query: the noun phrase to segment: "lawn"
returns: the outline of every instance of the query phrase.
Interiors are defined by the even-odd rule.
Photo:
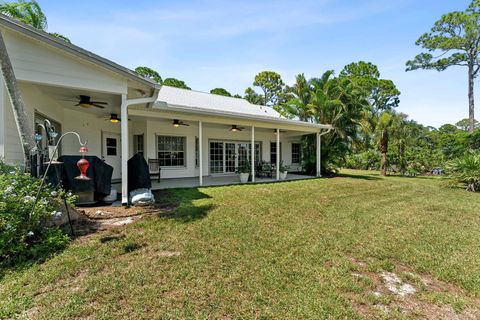
[[[74,241],[70,247],[47,261],[21,270],[7,272],[0,281],[0,318],[66,319],[71,318],[105,319],[236,318],[289,319],[312,318],[421,318],[434,315],[480,318],[480,312],[476,307],[480,299],[480,195],[457,189],[446,189],[441,179],[424,177],[412,178],[395,177],[381,178],[375,172],[343,171],[339,177],[280,183],[176,190],[161,194],[162,200],[178,207],[166,213],[148,216],[133,224]],[[416,289],[416,293],[401,297],[386,289],[385,272],[391,272]]]

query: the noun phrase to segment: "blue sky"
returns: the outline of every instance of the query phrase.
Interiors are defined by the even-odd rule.
[[[347,63],[361,60],[370,61],[378,65],[383,78],[392,79],[402,92],[399,110],[422,124],[437,126],[447,123],[454,123],[468,115],[466,70],[460,67],[442,72],[426,71],[405,72],[405,62],[421,51],[414,43],[422,33],[427,31],[444,12],[466,9],[469,0],[379,0],[227,1],[212,0],[192,1],[123,1],[81,1],[39,0],[48,18],[49,31],[62,33],[70,38],[73,43],[132,69],[140,65],[149,66],[159,71],[163,78],[172,77],[184,80],[193,89],[205,91],[221,86],[233,93],[241,93],[252,84],[255,74],[264,70],[272,70],[280,73],[286,83],[292,84],[297,73],[305,73],[307,77],[318,76],[331,68],[338,73]]]

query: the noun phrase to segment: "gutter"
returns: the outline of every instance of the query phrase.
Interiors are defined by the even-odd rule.
[[[334,126],[327,124],[317,124],[306,122],[280,118],[269,117],[257,115],[246,115],[241,113],[220,111],[201,108],[192,108],[178,105],[168,104],[161,102],[162,106],[157,105],[157,109],[161,110],[182,111],[202,115],[222,116],[225,117],[240,118],[248,120],[259,121],[276,124],[280,123],[284,124],[297,125],[307,127],[325,129],[332,130]]]

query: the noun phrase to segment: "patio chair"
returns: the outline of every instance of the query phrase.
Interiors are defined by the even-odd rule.
[[[160,182],[161,174],[161,168],[159,163],[159,159],[148,159],[148,164],[150,176],[155,175],[153,176],[158,176],[158,182]]]
[[[273,176],[274,169],[272,165],[269,163],[265,161],[261,161],[263,162],[256,166],[256,173],[257,177],[262,178],[272,178]]]

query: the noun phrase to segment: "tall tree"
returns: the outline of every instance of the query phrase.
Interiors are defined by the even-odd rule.
[[[154,81],[159,84],[162,84],[162,79],[159,73],[156,71],[148,67],[144,66],[140,66],[136,68],[135,67],[135,72],[140,75],[148,79],[150,79]]]
[[[378,119],[378,115],[385,111],[391,111],[399,105],[399,97],[400,93],[393,82],[390,80],[380,78],[380,72],[377,66],[369,62],[359,61],[350,64],[344,67],[340,74],[339,78],[350,78],[357,86],[361,88],[369,104],[369,108],[362,109],[362,116],[359,122],[359,129],[361,133],[364,151],[369,150]]]
[[[470,124],[470,120],[466,118],[457,122],[455,125],[456,126],[460,129],[464,131],[468,131],[469,129]],[[477,128],[479,127],[479,123],[476,119],[474,122],[475,126],[475,128]]]
[[[191,88],[187,86],[185,82],[184,81],[173,78],[167,78],[163,81],[163,85],[180,88],[184,89],[191,90]]]
[[[27,116],[26,109],[14,72],[2,34],[0,31],[0,62],[2,73],[12,107],[14,117],[19,134],[23,151],[25,163],[29,159],[31,151],[36,147],[31,126]],[[31,25],[36,28],[43,30],[47,27],[47,20],[40,7],[36,1],[26,1],[22,0],[14,3],[4,3],[0,4],[0,12],[20,21],[27,24]]]
[[[264,101],[263,99],[253,88],[249,87],[245,90],[244,100],[245,99],[251,103],[257,105],[262,105]]]
[[[407,61],[407,71],[422,69],[433,69],[439,71],[443,71],[452,66],[460,66],[467,67],[468,71],[468,90],[469,112],[469,132],[473,132],[475,128],[474,101],[474,79],[479,75],[480,68],[480,0],[473,0],[469,6],[465,11],[457,11],[448,13],[444,15],[435,23],[430,32],[423,34],[415,43],[428,51],[417,55],[413,60]]]
[[[210,93],[224,96],[231,97],[232,97],[231,93],[226,90],[227,89],[221,88],[215,88],[211,90]]]
[[[279,74],[275,72],[271,71],[263,71],[256,75],[253,84],[255,86],[260,87],[263,92],[263,103],[261,104],[272,106],[278,106],[280,102],[282,93],[285,85]]]

